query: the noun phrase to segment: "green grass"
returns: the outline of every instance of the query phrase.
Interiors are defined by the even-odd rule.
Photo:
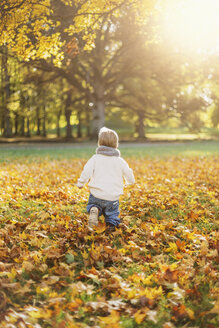
[[[21,160],[24,158],[31,160],[39,160],[49,158],[49,159],[88,158],[95,153],[96,144],[85,144],[44,144],[20,145],[10,145],[2,147],[0,144],[0,162],[15,160]],[[156,157],[175,156],[179,155],[186,156],[200,156],[219,155],[219,141],[193,141],[195,142],[159,143],[124,143],[119,146],[122,157],[135,157],[139,158],[146,157]]]
[[[130,147],[125,146],[121,148],[122,155],[126,157],[156,157],[175,156],[179,155],[186,156],[200,156],[219,155],[219,142],[215,141],[195,141],[193,142],[189,142],[167,143],[153,143],[147,145],[149,146],[138,145]]]

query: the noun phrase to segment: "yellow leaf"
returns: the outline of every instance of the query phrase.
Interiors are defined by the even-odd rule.
[[[109,316],[105,317],[99,317],[99,319],[102,323],[109,324],[118,324],[120,319],[120,315],[119,312],[118,312],[114,310],[113,310]]]
[[[16,268],[12,268],[11,272],[9,274],[8,272],[8,277],[12,280],[16,277],[17,273],[18,272],[14,269]]]
[[[30,311],[29,314],[32,318],[38,319],[43,318],[41,319],[46,319],[51,318],[52,314],[52,311],[51,310],[47,310],[39,309],[35,311]]]
[[[136,295],[136,289],[132,289],[128,291],[127,296],[128,299],[133,299]]]
[[[218,314],[219,312],[219,300],[218,299],[214,305],[214,307],[210,310],[211,311],[207,313],[209,313]]]
[[[170,242],[169,245],[170,247],[166,249],[165,248],[165,252],[170,252],[174,253],[177,252],[178,248],[176,244],[172,242]]]
[[[100,223],[99,221],[98,226],[94,226],[93,229],[94,231],[100,234],[101,233],[105,231],[106,230],[106,226],[105,223]]]
[[[88,254],[85,250],[84,252],[81,252],[83,259],[87,260],[89,256],[89,252]]]
[[[186,308],[186,311],[190,319],[193,320],[195,319],[194,311],[188,308]]]
[[[146,313],[142,313],[142,310],[138,310],[135,314],[134,317],[137,324],[143,323],[142,322],[146,316]]]

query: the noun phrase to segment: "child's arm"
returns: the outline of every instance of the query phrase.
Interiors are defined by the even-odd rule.
[[[84,184],[88,182],[92,175],[94,168],[94,161],[93,157],[88,160],[88,161],[85,165],[81,174],[80,178],[78,180],[77,185],[80,189],[81,188],[85,185]]]
[[[126,183],[130,185],[135,183],[135,180],[134,176],[133,171],[129,166],[126,161],[124,161],[123,172],[124,177],[126,181]]]

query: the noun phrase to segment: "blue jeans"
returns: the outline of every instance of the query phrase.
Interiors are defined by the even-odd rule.
[[[93,207],[97,207],[99,210],[99,216],[104,215],[106,224],[107,223],[109,223],[115,226],[119,225],[120,221],[119,217],[118,217],[120,212],[119,211],[119,200],[113,201],[109,201],[100,199],[95,197],[91,194],[90,194],[88,202],[87,209],[87,210],[89,214],[91,208]]]

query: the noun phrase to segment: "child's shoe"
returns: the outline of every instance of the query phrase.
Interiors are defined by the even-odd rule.
[[[98,225],[98,214],[99,212],[97,207],[92,207],[90,211],[90,213],[88,223],[89,228],[91,228],[92,230],[93,227]]]

